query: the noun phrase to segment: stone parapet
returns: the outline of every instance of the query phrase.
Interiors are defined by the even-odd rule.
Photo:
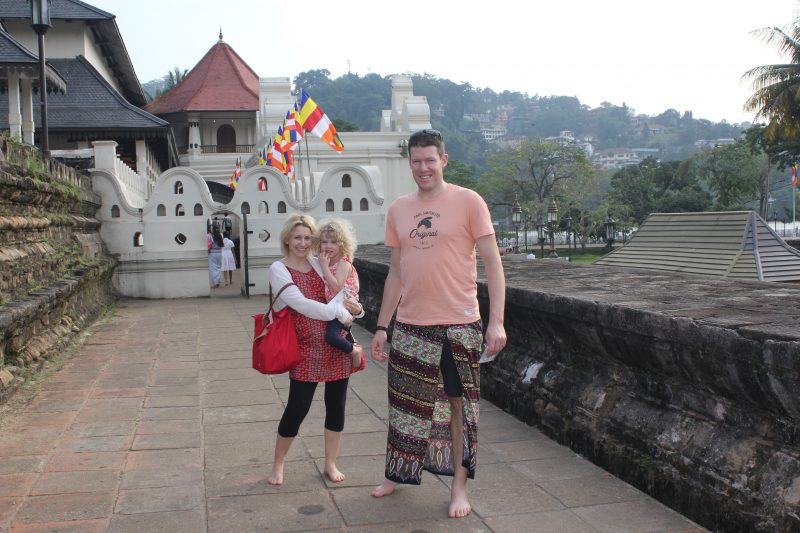
[[[800,305],[800,287],[760,282],[737,282],[697,276],[608,267],[575,265],[560,261],[512,261],[504,258],[507,282],[506,323],[509,345],[495,362],[482,368],[483,394],[491,401],[620,477],[709,528],[727,531],[800,531]],[[360,247],[356,263],[361,283],[361,300],[368,309],[368,325],[374,326],[388,263],[388,251],[383,247]],[[488,301],[484,276],[479,272],[479,294],[483,317],[488,317]]]
[[[99,232],[100,222],[93,216],[99,205],[99,198],[90,188],[90,179],[51,160],[42,161],[35,150],[0,138],[0,153],[6,156],[4,161],[0,157],[0,400],[5,397],[30,374],[36,371],[47,358],[70,342],[76,332],[108,306],[113,299],[111,280],[115,262],[105,251]]]

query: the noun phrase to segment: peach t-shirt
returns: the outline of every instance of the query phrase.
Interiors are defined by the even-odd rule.
[[[397,314],[397,321],[415,325],[436,325],[472,323],[480,318],[477,296],[477,279],[475,243],[478,238],[494,234],[488,207],[482,198],[474,191],[448,183],[447,190],[431,200],[420,200],[416,191],[398,198],[388,211],[385,244],[390,247],[400,249],[400,277],[403,288]]]

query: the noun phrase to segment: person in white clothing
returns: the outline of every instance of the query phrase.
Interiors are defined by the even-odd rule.
[[[234,244],[230,237],[230,233],[226,231],[223,234],[223,245],[221,261],[222,265],[221,269],[223,273],[225,285],[230,285],[232,282],[232,275],[234,270],[236,270],[236,262],[233,253]]]

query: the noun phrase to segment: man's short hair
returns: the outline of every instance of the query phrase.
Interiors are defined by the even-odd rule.
[[[420,147],[435,146],[440,157],[445,156],[445,145],[442,134],[438,130],[432,129],[424,129],[415,132],[410,135],[408,143],[409,153],[412,147]]]

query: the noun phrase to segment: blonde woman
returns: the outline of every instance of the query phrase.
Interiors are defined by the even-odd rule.
[[[301,353],[301,362],[290,374],[289,397],[278,428],[273,467],[268,482],[273,485],[283,484],[285,458],[310,407],[318,383],[325,382],[325,405],[326,413],[324,427],[325,460],[324,473],[333,483],[343,481],[345,476],[336,465],[345,418],[346,393],[350,374],[362,368],[353,369],[350,360],[324,340],[327,320],[338,319],[344,324],[352,323],[353,315],[363,316],[363,308],[359,303],[345,299],[343,292],[326,304],[325,287],[319,262],[314,255],[316,226],[313,218],[307,215],[291,214],[280,234],[281,247],[284,257],[269,268],[269,281],[274,294],[289,282],[295,284],[285,289],[274,308],[278,311],[288,305],[292,310]]]

